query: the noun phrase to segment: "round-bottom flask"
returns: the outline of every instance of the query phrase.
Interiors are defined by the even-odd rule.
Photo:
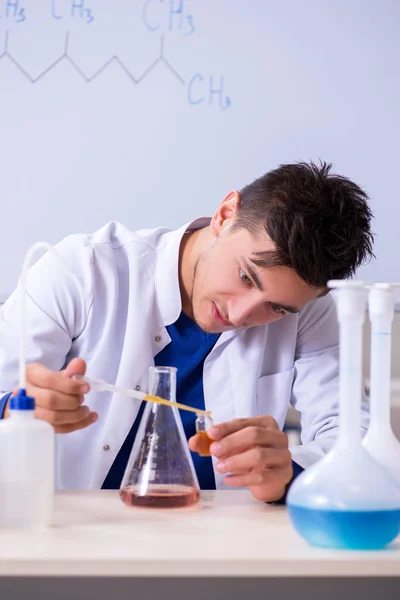
[[[400,484],[400,443],[393,431],[391,424],[391,357],[392,327],[395,305],[395,290],[400,285],[379,283],[372,286],[369,291],[369,311],[371,327],[370,408],[371,416],[369,428],[367,433],[363,440],[363,445],[371,456],[388,469]]]
[[[312,545],[333,548],[362,549],[381,549],[394,540],[400,532],[400,486],[390,472],[373,458],[362,445],[360,425],[360,413],[362,394],[362,326],[364,321],[366,294],[364,283],[351,282],[332,282],[332,286],[339,287],[336,298],[340,328],[340,346],[339,432],[338,437],[332,449],[325,457],[298,476],[289,490],[287,504],[291,520],[298,533]]]
[[[361,445],[346,446],[339,443],[325,458],[306,470],[296,478],[289,491],[287,501],[289,515],[293,525],[301,536],[314,546],[351,549],[381,549],[394,540],[400,532],[400,489],[391,474],[369,455]]]

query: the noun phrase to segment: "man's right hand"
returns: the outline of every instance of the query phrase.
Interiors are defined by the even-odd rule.
[[[83,381],[72,379],[72,375],[84,375],[86,371],[86,364],[82,359],[74,358],[64,371],[56,372],[49,369],[39,363],[31,363],[26,366],[26,394],[35,398],[35,417],[46,421],[52,425],[56,433],[67,433],[85,428],[96,421],[98,417],[97,413],[91,412],[88,406],[82,406],[84,399],[84,394],[89,391],[89,385]],[[17,394],[19,388],[15,387],[13,395]],[[4,416],[10,416],[7,407]]]

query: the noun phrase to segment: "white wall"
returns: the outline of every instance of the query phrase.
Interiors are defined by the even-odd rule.
[[[71,10],[72,0],[22,0],[14,3],[0,2],[0,155],[1,175],[0,296],[7,296],[15,286],[26,248],[40,238],[52,242],[77,231],[93,231],[109,220],[121,220],[130,228],[180,224],[196,216],[210,214],[229,190],[240,187],[282,162],[321,158],[333,164],[335,170],[353,178],[370,193],[375,219],[377,261],[365,268],[365,278],[398,280],[398,164],[400,73],[400,2],[389,0],[241,0],[85,0],[85,9]]]

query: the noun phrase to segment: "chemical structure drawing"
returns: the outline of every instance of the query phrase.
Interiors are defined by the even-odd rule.
[[[26,10],[20,3],[19,0],[7,0],[0,3],[0,15],[0,19],[6,19],[10,21],[14,21],[16,23],[21,23],[25,21],[27,17]],[[2,4],[4,8],[1,8]]]
[[[62,54],[41,72],[35,76],[31,75],[25,67],[15,58],[10,47],[10,29],[5,31],[3,51],[0,50],[0,62],[7,59],[29,81],[33,84],[40,82],[49,72],[55,69],[63,62],[68,62],[85,83],[91,83],[109,68],[113,63],[118,65],[123,73],[134,85],[138,85],[155,69],[160,66],[167,69],[171,74],[182,86],[186,86],[187,100],[191,106],[205,105],[225,111],[231,106],[231,99],[225,92],[225,82],[223,76],[207,75],[196,73],[187,80],[174,68],[165,56],[165,38],[169,32],[178,31],[184,37],[191,36],[197,31],[194,18],[191,14],[186,14],[183,0],[166,0],[165,5],[169,4],[166,11],[160,13],[160,8],[165,0],[145,0],[142,9],[142,19],[144,26],[152,35],[159,34],[159,55],[139,74],[134,74],[118,55],[113,55],[99,68],[93,74],[87,74],[70,55],[70,31],[65,32],[64,46]],[[52,19],[59,21],[64,19],[79,20],[89,26],[95,21],[95,11],[83,0],[50,0],[50,12]],[[25,22],[28,17],[27,11],[19,0],[0,0],[0,20],[21,24]]]
[[[161,36],[160,45],[160,55],[147,67],[143,73],[136,77],[131,72],[119,57],[114,55],[92,75],[87,75],[69,55],[69,44],[70,32],[66,32],[64,50],[63,54],[59,57],[42,72],[33,78],[14,57],[9,50],[9,32],[7,31],[5,37],[5,41],[4,52],[0,55],[0,59],[4,58],[8,58],[31,83],[36,83],[63,61],[67,61],[82,78],[85,82],[90,83],[104,71],[112,62],[116,62],[121,68],[124,73],[130,78],[133,83],[138,84],[160,63],[164,64],[171,72],[182,84],[186,83],[176,70],[170,64],[164,57],[164,36]]]

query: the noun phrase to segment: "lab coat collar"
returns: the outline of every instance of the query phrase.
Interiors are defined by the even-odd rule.
[[[179,283],[179,251],[182,238],[186,232],[202,228],[208,226],[211,220],[209,217],[200,217],[184,225],[176,230],[170,231],[163,236],[163,240],[157,251],[156,276],[156,295],[159,308],[164,325],[167,326],[175,322],[179,317],[182,307]]]

